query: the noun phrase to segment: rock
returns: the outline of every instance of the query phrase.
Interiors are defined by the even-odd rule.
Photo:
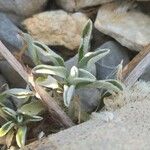
[[[62,7],[64,9],[68,11],[76,11],[82,8],[94,6],[109,2],[114,1],[112,0],[58,0],[56,1],[58,5]]]
[[[130,61],[129,56],[127,49],[128,48],[126,48],[122,46],[118,43],[114,41],[109,41],[105,43],[101,46],[99,47],[102,49],[109,49],[110,51],[110,53],[97,62],[96,63],[96,75],[98,79],[103,80],[101,79],[106,79],[111,73],[121,62],[123,59],[123,65],[127,64]]]
[[[55,45],[64,46],[69,49],[72,50],[73,50],[79,47],[81,36],[81,32],[87,20],[87,18],[84,14],[80,13],[69,14],[62,10],[58,10],[56,11],[49,11],[41,13],[36,15],[31,18],[25,20],[23,23],[24,24],[28,32],[32,35],[35,40],[41,41],[48,45]]]
[[[124,3],[124,5],[120,5],[119,3],[108,3],[110,4],[106,4],[99,8],[98,14],[95,22],[95,26],[99,31],[112,37],[122,44],[124,46],[132,50],[139,51],[141,50],[150,43],[150,17],[146,15],[141,12],[134,10],[132,10],[128,4]],[[130,8],[131,10],[128,9]]]
[[[18,32],[20,32],[20,30],[7,18],[5,14],[1,13],[0,14],[0,39],[7,47],[8,48],[11,50],[16,49],[14,50],[19,49],[22,47],[23,41],[22,41],[20,37],[19,39]]]
[[[128,104],[122,108],[114,112],[108,112],[96,114],[92,119],[86,122],[79,125],[52,135],[51,135],[44,139],[35,142],[30,144],[22,149],[25,150],[35,149],[38,150],[48,150],[51,146],[51,150],[75,150],[79,149],[86,150],[105,150],[103,149],[110,150],[150,150],[150,138],[149,129],[150,119],[149,115],[150,111],[150,105],[149,94],[145,99],[140,101]]]
[[[0,71],[1,73],[5,78],[8,82],[8,83],[10,86],[10,88],[15,87],[15,88],[20,87],[25,87],[26,85],[25,81],[21,78],[19,74],[11,67],[7,61],[0,61]]]
[[[26,17],[42,11],[43,9],[46,5],[48,0],[1,0],[0,3],[0,11],[6,12],[10,12],[18,15],[25,16],[26,16]]]

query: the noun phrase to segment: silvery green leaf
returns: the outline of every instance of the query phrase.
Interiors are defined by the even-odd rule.
[[[75,87],[75,85],[71,85],[71,86],[64,85],[64,90],[63,95],[64,103],[66,107],[69,107],[70,103],[74,93]]]
[[[78,50],[79,58],[78,57],[78,62],[83,58],[84,54],[88,52],[91,35],[92,29],[92,21],[90,20],[88,20],[83,30],[81,39],[80,46]]]
[[[58,76],[62,78],[66,79],[66,78],[68,75],[67,69],[61,66],[57,66],[43,65],[39,65],[34,68],[33,69],[33,73],[41,74],[48,75],[53,75]]]
[[[79,64],[78,62],[79,68],[88,68],[88,69],[92,67],[93,67],[93,66],[95,63],[96,62],[102,58],[109,53],[109,50],[107,49],[101,49],[99,50],[98,50],[94,52],[90,52],[86,53],[83,57],[79,62]]]
[[[12,128],[13,126],[14,128],[14,123],[11,122],[13,121],[10,121],[6,123],[0,128],[0,137],[2,137],[8,133]]]
[[[29,54],[31,58],[35,64],[36,65],[40,64],[40,62],[37,52],[36,47],[34,45],[32,37],[28,34],[27,33],[23,33],[23,38],[27,44]]]
[[[25,123],[32,122],[37,122],[42,120],[44,118],[40,116],[28,116],[30,115],[26,116],[26,120]]]
[[[63,58],[50,49],[48,46],[41,42],[35,41],[34,40],[34,44],[37,44],[34,46],[38,45],[36,46],[40,46],[44,49],[37,49],[38,53],[38,55],[43,55],[45,57],[49,58],[50,60],[51,61],[55,64],[53,65],[60,66],[64,66],[64,62]]]
[[[18,109],[18,112],[26,115],[33,116],[37,115],[45,110],[45,108],[41,102],[39,101],[34,101],[23,105],[22,107]]]
[[[71,84],[78,85],[78,84],[83,85],[91,83],[97,80],[93,79],[87,78],[82,78],[78,77],[77,78],[73,78],[71,82],[70,80]]]
[[[100,81],[102,80],[97,80],[99,81],[96,81],[85,86],[87,87],[94,88],[105,89],[110,91],[111,93],[111,91],[116,92],[120,92],[121,91],[119,87],[118,89],[118,84],[117,86],[110,81],[104,80]],[[119,83],[118,82],[114,80],[115,83]]]
[[[23,116],[22,115],[18,115],[17,117],[17,121],[18,123],[22,123],[23,121]]]
[[[96,77],[88,71],[84,69],[79,68],[79,77],[82,78],[87,78],[91,79],[96,80]]]
[[[7,114],[9,116],[15,119],[16,119],[16,116],[17,114],[14,110],[7,107],[3,107],[1,108],[3,112]]]
[[[70,71],[69,78],[71,79],[77,77],[78,77],[79,71],[77,67],[75,66],[73,66]]]
[[[16,138],[17,145],[21,148],[21,147],[25,145],[26,138],[27,128],[26,126],[20,126],[17,131]]]
[[[40,85],[47,88],[55,89],[59,88],[59,85],[56,79],[49,75],[45,78],[46,77],[40,77],[36,79],[36,82]]]
[[[14,89],[9,89],[5,91],[5,95],[6,94],[10,96],[13,96],[17,98],[22,99],[26,98],[30,96],[33,96],[33,92],[29,90],[20,88],[12,88]]]

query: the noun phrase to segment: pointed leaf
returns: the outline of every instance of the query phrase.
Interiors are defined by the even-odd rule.
[[[63,58],[50,49],[48,46],[41,42],[35,41],[34,42],[35,46],[38,45],[36,46],[40,46],[44,49],[37,49],[37,53],[40,55],[41,55],[45,57],[50,59],[49,60],[53,62],[55,66],[64,66],[64,62]]]
[[[63,95],[64,103],[66,107],[69,107],[71,99],[72,99],[74,93],[75,87],[76,86],[72,85],[70,87],[66,85],[64,85],[64,90]]]
[[[73,66],[70,71],[69,78],[71,80],[76,77],[78,77],[79,71],[77,67],[75,66]]]
[[[25,122],[26,124],[30,122],[37,122],[43,120],[43,117],[39,116],[32,116],[26,115],[25,119],[26,117]]]
[[[113,84],[112,83],[112,82],[105,80],[101,80],[103,81],[97,80],[99,81],[96,81],[88,85],[85,86],[88,87],[93,88],[97,88],[101,89],[102,88],[110,91],[119,92],[121,91],[119,87],[118,89],[118,84],[117,86]]]
[[[18,112],[22,113],[23,114],[29,115],[30,116],[34,116],[44,111],[45,109],[45,108],[41,102],[39,101],[34,101],[27,104],[24,104],[19,110],[18,108]]]
[[[36,79],[36,82],[40,85],[44,87],[54,89],[58,89],[59,87],[59,85],[56,79],[49,75],[48,74],[47,78],[43,77],[40,77]]]
[[[33,73],[41,74],[45,74],[46,76],[46,74],[58,76],[65,79],[68,75],[67,69],[61,66],[57,66],[43,65],[39,65],[34,68],[33,69]]]
[[[27,44],[28,48],[27,50],[28,50],[30,56],[35,64],[36,65],[41,64],[41,63],[38,56],[37,51],[37,49],[34,45],[32,37],[28,34],[27,33],[23,33],[23,38]]]
[[[105,56],[109,53],[109,50],[107,49],[101,49],[103,50],[98,50],[94,52],[89,52],[83,56],[84,57],[80,60],[79,64],[79,68],[86,68],[90,69],[96,62]]]
[[[7,134],[11,129],[14,125],[15,124],[11,122],[13,121],[10,121],[6,123],[0,128],[0,137],[1,137]]]
[[[96,77],[88,71],[84,69],[81,69],[80,67],[79,72],[79,77],[82,78],[87,78],[91,79],[96,80]]]
[[[7,107],[2,107],[2,111],[8,115],[9,116],[15,119],[16,119],[16,117],[17,113],[13,110]]]
[[[5,94],[6,94],[10,96],[17,97],[15,98],[23,99],[29,97],[29,96],[33,96],[33,92],[29,90],[20,88],[15,88],[7,90],[6,89]]]
[[[81,41],[80,46],[78,50],[79,58],[78,57],[78,62],[83,58],[84,54],[88,52],[89,45],[91,36],[92,28],[92,21],[90,20],[89,19],[85,26],[82,33]]]
[[[16,135],[16,140],[17,144],[20,148],[25,145],[26,139],[27,127],[26,126],[23,126],[19,127],[19,128]]]

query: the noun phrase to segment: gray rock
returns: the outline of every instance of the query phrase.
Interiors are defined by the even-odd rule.
[[[17,87],[15,88],[20,87],[25,87],[26,83],[25,82],[15,70],[9,65],[7,61],[0,61],[0,71],[1,73],[5,78],[8,82],[9,86],[10,84],[10,88],[13,87]]]
[[[112,0],[58,0],[56,1],[58,5],[62,7],[64,9],[68,11],[73,11],[78,10],[82,8],[94,6],[109,2],[114,1]]]
[[[124,65],[126,64],[130,61],[129,59],[129,55],[127,50],[128,49],[122,46],[118,43],[114,41],[109,41],[105,43],[101,46],[99,47],[102,49],[110,49],[110,53],[97,62],[96,63],[96,75],[98,79],[106,79],[111,73],[121,62],[123,59],[123,63]]]
[[[46,6],[48,0],[0,0],[0,11],[15,13],[15,14],[23,16],[29,16],[42,11],[45,6]]]
[[[7,18],[5,14],[1,13],[0,14],[0,39],[7,47],[8,48],[11,50],[13,49],[17,50],[15,49],[19,49],[21,48],[23,43],[21,39],[20,37],[19,39],[18,32],[20,32],[20,30]]]
[[[99,8],[99,9],[95,23],[95,27],[101,32],[110,36],[117,40],[117,41],[121,43],[121,45],[125,46],[132,50],[139,51],[141,50],[150,43],[150,17],[147,15],[143,14],[143,13],[132,9],[132,5],[125,3],[123,5],[116,2],[115,4],[115,2],[113,3],[106,4]]]

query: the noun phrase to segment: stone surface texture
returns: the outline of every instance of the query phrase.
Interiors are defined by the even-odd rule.
[[[99,9],[95,23],[95,27],[100,31],[112,37],[122,44],[124,46],[132,50],[139,51],[141,50],[150,43],[150,17],[146,15],[141,12],[137,11],[131,9],[129,4],[125,4],[121,5],[117,3],[108,3],[110,4],[106,4],[99,8]]]
[[[132,97],[133,101],[129,103],[120,109],[113,112],[102,112],[98,114],[94,113],[92,119],[84,123],[66,130],[65,130],[53,135],[51,135],[47,138],[40,141],[35,142],[24,148],[24,150],[34,149],[39,150],[75,150],[79,149],[86,150],[105,150],[103,149],[112,150],[149,150],[150,148],[150,120],[149,116],[150,110],[149,108],[150,106],[149,93],[143,101],[142,97]],[[145,84],[141,83],[141,88],[146,89],[146,93],[150,83]],[[140,82],[139,84],[138,86],[140,86]]]
[[[28,31],[33,37],[36,41],[37,40],[41,41],[48,45],[55,45],[64,46],[69,49],[72,50],[73,50],[79,47],[81,37],[81,33],[84,26],[88,18],[84,15],[85,14],[79,13],[69,14],[62,10],[59,10],[55,11],[49,11],[38,14],[32,17],[33,18],[26,19],[23,23]]]

